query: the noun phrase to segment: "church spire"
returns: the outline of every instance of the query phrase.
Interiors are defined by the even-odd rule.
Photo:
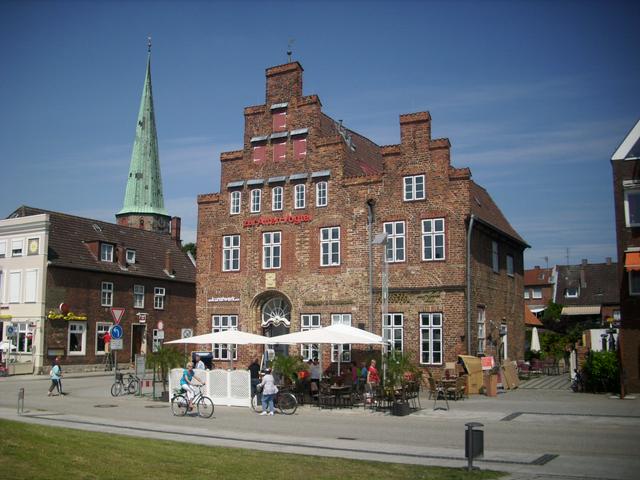
[[[116,215],[118,224],[156,231],[169,232],[169,222],[170,218],[165,209],[163,194],[153,102],[151,78],[151,37],[148,41],[148,55],[145,79],[137,122],[135,139],[133,147],[123,207]]]

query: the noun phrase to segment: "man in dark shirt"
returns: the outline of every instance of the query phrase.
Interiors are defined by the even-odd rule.
[[[260,384],[259,372],[260,374],[260,366],[259,361],[256,357],[250,365],[249,365],[248,369],[250,373],[251,383],[251,394],[255,396],[256,385]]]

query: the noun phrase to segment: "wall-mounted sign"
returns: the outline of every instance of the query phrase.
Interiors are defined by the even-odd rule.
[[[300,215],[287,215],[280,217],[262,217],[247,219],[243,221],[243,227],[247,228],[256,226],[265,225],[271,226],[273,225],[290,223],[291,224],[298,224],[311,221],[312,219],[311,215],[307,214],[302,214]]]
[[[276,288],[276,274],[272,272],[270,272],[265,274],[265,288]]]
[[[213,297],[208,299],[209,304],[210,303],[225,302],[238,302],[241,300],[237,297]]]

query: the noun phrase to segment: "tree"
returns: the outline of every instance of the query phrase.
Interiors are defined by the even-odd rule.
[[[560,324],[561,317],[563,306],[554,302],[550,300],[547,305],[547,307],[544,311],[542,317],[542,321],[545,327],[546,328],[555,331],[557,331]]]
[[[195,260],[197,253],[197,245],[194,243],[188,243],[182,246],[182,251],[185,253],[190,252],[193,256]]]

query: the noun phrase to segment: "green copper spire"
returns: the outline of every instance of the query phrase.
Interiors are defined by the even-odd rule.
[[[136,133],[131,160],[123,207],[115,216],[119,217],[128,214],[146,214],[168,216],[164,203],[159,158],[157,136],[152,95],[151,72],[150,62],[151,58],[151,43],[149,38],[146,74],[137,122]]]

